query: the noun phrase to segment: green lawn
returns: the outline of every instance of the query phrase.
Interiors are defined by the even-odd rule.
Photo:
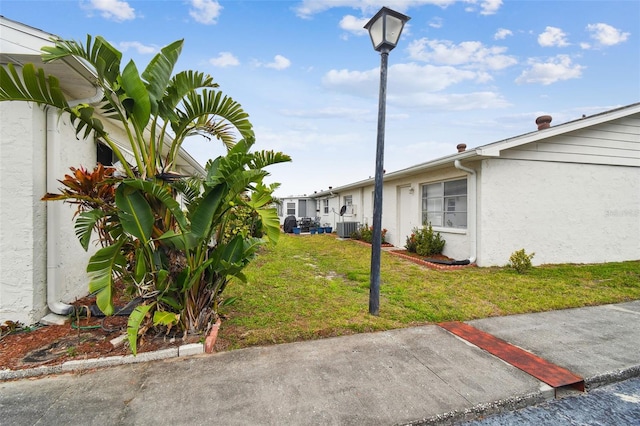
[[[238,297],[236,303],[223,308],[224,319],[220,335],[225,347],[231,349],[257,345],[288,342],[455,320],[467,320],[486,317],[621,302],[640,298],[640,261],[587,265],[552,265],[535,267],[523,276],[507,268],[471,268],[455,271],[434,271],[383,252],[381,263],[380,316],[368,315],[370,248],[352,241],[339,241],[332,235],[295,236],[283,235],[277,246],[266,248],[245,271],[249,282],[232,281],[224,294],[228,297]]]

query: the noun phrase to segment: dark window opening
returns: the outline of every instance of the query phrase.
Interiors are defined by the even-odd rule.
[[[102,143],[97,143],[97,162],[105,166],[113,166],[113,151],[106,145]]]

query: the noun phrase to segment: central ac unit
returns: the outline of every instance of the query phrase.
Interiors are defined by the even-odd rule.
[[[340,238],[349,238],[353,232],[357,231],[359,223],[357,222],[338,222],[337,225],[337,233]]]

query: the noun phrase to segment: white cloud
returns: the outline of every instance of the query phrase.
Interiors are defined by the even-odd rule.
[[[502,4],[502,0],[486,0],[481,3],[482,12],[481,10],[481,15],[491,15],[496,13]]]
[[[631,33],[621,31],[607,24],[601,23],[587,25],[586,29],[591,33],[591,37],[600,45],[607,46],[612,46],[623,42],[627,40],[630,34]]]
[[[419,7],[425,5],[433,5],[444,9],[460,0],[394,0],[391,2],[387,0],[333,0],[329,1],[325,0],[302,0],[294,9],[297,16],[304,19],[309,19],[314,15],[325,11],[334,8],[350,7],[361,11],[363,15],[370,17],[374,15],[383,5],[389,7],[404,14],[409,7]],[[461,0],[470,6],[464,9],[468,12],[475,12],[479,6],[481,15],[494,15],[502,5],[503,0]]]
[[[570,57],[566,55],[559,55],[550,59],[546,62],[538,62],[535,60],[529,60],[530,69],[526,70],[516,79],[516,83],[520,84],[529,83],[539,83],[544,85],[548,85],[559,81],[573,79],[581,77],[582,71],[585,67],[577,64],[573,64]]]
[[[192,9],[189,10],[189,15],[197,22],[203,24],[216,24],[221,11],[223,8],[217,1],[211,0],[191,0],[190,2]]]
[[[88,9],[98,10],[103,18],[120,22],[128,20],[132,20],[136,18],[135,10],[125,1],[117,0],[90,0],[89,3]]]
[[[443,22],[442,18],[438,17],[434,17],[428,22],[428,26],[438,29],[443,27]]]
[[[322,79],[323,85],[327,88],[335,91],[358,96],[365,97],[373,96],[376,91],[379,78],[379,71],[377,68],[367,71],[351,71],[346,69],[338,70],[331,70],[324,75]]]
[[[497,30],[497,31],[494,35],[494,39],[496,40],[500,40],[504,39],[508,36],[512,36],[513,34],[514,33],[510,30],[502,28],[501,28]]]
[[[443,92],[459,83],[478,81],[486,78],[486,74],[467,70],[462,70],[449,66],[420,65],[415,63],[392,65],[389,69],[389,78],[387,94],[387,99],[389,103],[397,106],[429,108],[439,108],[451,110],[457,110],[492,107],[499,108],[508,105],[500,95],[490,92],[477,92],[452,94]],[[327,89],[341,93],[361,97],[376,98],[380,75],[378,68],[366,71],[332,70],[323,76],[322,83]]]
[[[471,111],[479,109],[505,108],[511,105],[501,96],[497,93],[485,91],[487,92],[453,93],[418,93],[407,95],[403,95],[401,99],[394,100],[394,103],[407,107],[416,108],[422,108],[434,111]]]
[[[499,46],[487,47],[480,42],[474,41],[466,41],[456,45],[452,42],[447,40],[432,40],[425,38],[410,42],[408,49],[411,59],[432,63],[450,65],[470,65],[479,68],[487,68],[493,70],[498,70],[506,68],[517,63],[516,58],[504,54],[507,49]]]
[[[236,66],[240,64],[240,62],[237,57],[235,57],[232,53],[228,52],[220,52],[217,57],[209,59],[209,61],[213,66],[222,68],[227,67]]]
[[[566,34],[559,28],[548,26],[544,29],[546,30],[538,36],[538,42],[540,46],[547,47],[554,47],[552,46],[563,47],[570,45],[566,40]]]
[[[340,28],[356,35],[367,35],[367,31],[363,26],[368,22],[368,18],[357,18],[352,15],[345,15],[341,20],[339,24]]]
[[[270,68],[278,70],[282,70],[290,67],[291,63],[291,61],[285,57],[281,55],[276,55],[274,58],[273,62],[262,64],[264,63],[256,62],[255,65],[258,66],[263,66],[267,68]]]
[[[136,50],[135,51],[140,54],[151,54],[157,51],[156,47],[152,46],[148,46],[136,41],[131,42],[122,42],[118,44],[120,48],[123,52],[127,51],[130,49]]]
[[[370,110],[346,107],[327,107],[311,110],[283,110],[281,111],[284,116],[301,118],[324,119],[330,119],[337,118],[342,120],[355,121],[367,121],[371,119],[372,115]]]

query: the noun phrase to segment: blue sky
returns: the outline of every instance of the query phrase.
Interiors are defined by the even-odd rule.
[[[183,37],[186,45],[176,70],[193,69],[212,74],[223,92],[238,101],[249,114],[257,136],[256,148],[280,150],[292,156],[294,162],[272,167],[270,180],[282,184],[276,196],[303,195],[365,179],[374,176],[380,58],[362,26],[384,5],[411,17],[398,46],[389,56],[387,112],[385,144],[385,170],[393,171],[457,152],[454,147],[461,142],[471,148],[536,130],[535,117],[545,114],[553,115],[553,125],[640,101],[640,1],[626,1],[392,0],[258,1],[168,0],[164,1],[84,0],[55,1],[1,0],[0,15],[69,39],[84,40],[87,34],[103,36],[143,68],[161,47]],[[184,147],[201,163],[224,152],[218,143],[194,139]]]

